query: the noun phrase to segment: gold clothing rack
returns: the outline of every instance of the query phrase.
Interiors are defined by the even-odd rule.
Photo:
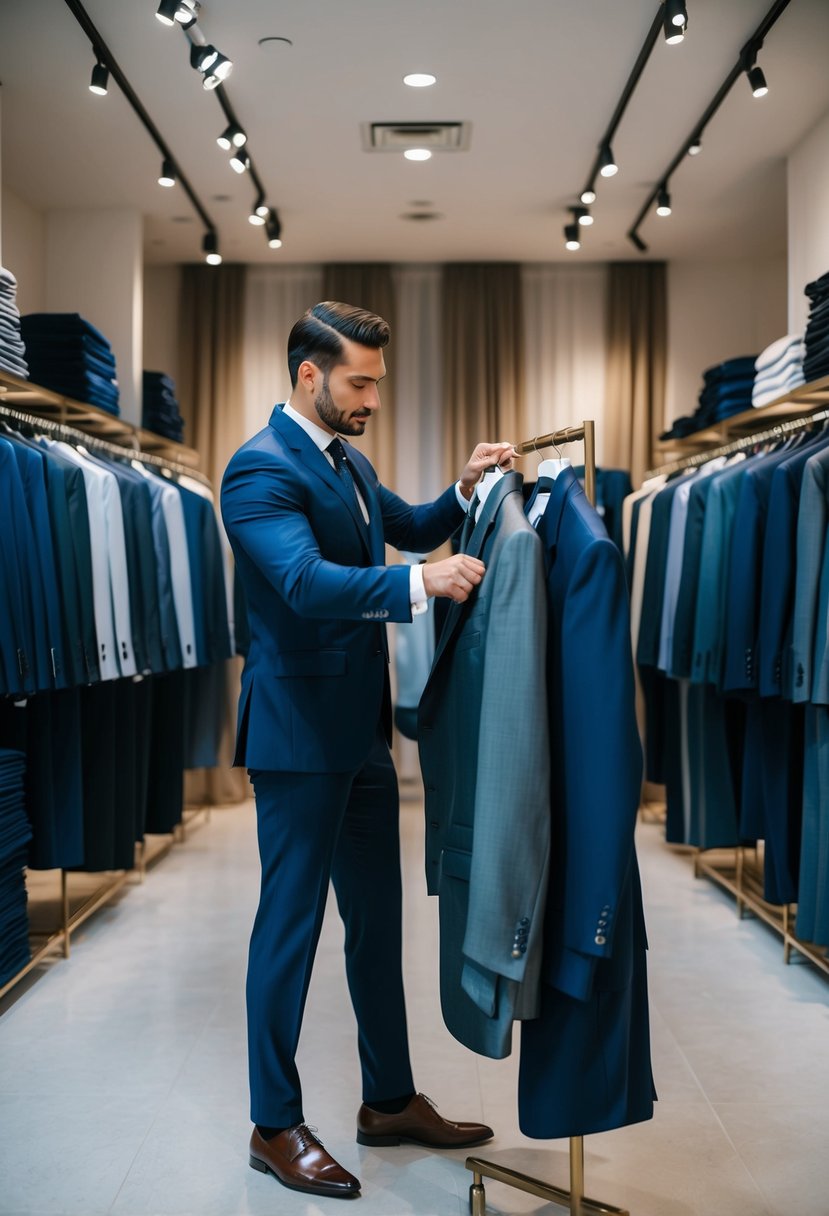
[[[789,434],[806,429],[819,422],[829,419],[829,410],[823,409],[809,415],[792,420],[780,422],[768,428],[749,433],[721,445],[688,455],[652,469],[645,474],[646,480],[659,475],[667,475],[684,469],[702,465],[719,456],[727,456],[763,443],[780,439]]]
[[[627,1210],[584,1196],[584,1136],[574,1136],[569,1138],[570,1189],[566,1190],[519,1172],[476,1157],[467,1157],[465,1167],[472,1172],[473,1180],[469,1190],[469,1203],[471,1216],[485,1216],[486,1206],[485,1177],[569,1209],[572,1216],[630,1216]],[[596,498],[595,425],[593,420],[585,420],[580,426],[566,428],[514,445],[516,452],[523,455],[549,447],[557,447],[580,441],[584,442],[584,481],[585,493],[591,504],[595,506]]]

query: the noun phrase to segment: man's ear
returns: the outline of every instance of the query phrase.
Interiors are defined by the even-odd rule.
[[[304,360],[299,366],[297,373],[298,383],[312,396],[316,396],[316,385],[321,374],[318,366],[309,360]]]

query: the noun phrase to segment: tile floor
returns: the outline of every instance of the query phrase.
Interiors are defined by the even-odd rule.
[[[56,961],[0,1004],[0,1214],[7,1216],[313,1216],[341,1210],[336,1201],[306,1198],[249,1169],[243,985],[247,936],[256,901],[258,877],[252,806],[219,812],[154,869],[143,886],[133,887],[79,931],[70,961]],[[828,1216],[829,1204],[829,983],[807,964],[782,965],[782,944],[757,921],[738,922],[730,899],[704,880],[694,880],[689,860],[666,849],[656,825],[643,825],[638,832],[649,930],[654,1069],[660,1097],[654,1121],[585,1140],[587,1192],[636,1216]],[[362,1179],[361,1216],[464,1216],[470,1179],[462,1152],[441,1155],[410,1147],[374,1151],[356,1146],[353,1129],[359,1090],[354,1028],[341,963],[342,935],[332,899],[313,979],[301,1050],[307,1114],[335,1156]],[[422,878],[422,812],[417,799],[404,804],[404,864],[406,879],[406,968],[416,1081],[450,1117],[486,1119],[498,1133],[482,1156],[566,1186],[567,1143],[529,1141],[518,1133],[515,1102],[516,1056],[500,1063],[477,1058],[453,1041],[441,1024],[436,986],[436,903],[425,896]],[[563,1210],[493,1183],[486,1188],[491,1213],[554,1213]]]

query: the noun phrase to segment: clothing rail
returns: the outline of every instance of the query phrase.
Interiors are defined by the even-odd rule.
[[[585,493],[591,504],[595,506],[596,496],[595,424],[593,420],[584,420],[580,427],[569,427],[513,445],[520,456],[549,447],[556,447],[579,441],[584,441]]]
[[[68,424],[39,416],[0,402],[0,418],[11,419],[38,430],[45,431],[75,443],[81,443],[85,446],[121,458],[135,459],[164,471],[190,477],[210,488],[210,481],[203,473],[191,467],[142,450],[137,446],[138,440],[136,435],[131,435],[132,445],[116,444],[85,432]]]
[[[511,1170],[477,1157],[467,1157],[465,1167],[473,1173],[473,1181],[469,1189],[469,1203],[471,1216],[485,1216],[486,1206],[485,1177],[569,1209],[572,1216],[630,1216],[627,1210],[584,1196],[584,1145],[582,1135],[569,1138],[569,1159],[570,1187],[568,1191],[518,1171]],[[585,420],[580,426],[566,428],[514,445],[519,455],[580,441],[584,442],[585,495],[595,507],[596,493],[595,429],[594,420]]]
[[[719,446],[710,448],[653,468],[645,474],[645,480],[659,475],[668,474],[701,465],[719,456],[729,455],[769,440],[778,439],[784,435],[808,428],[817,422],[829,419],[829,410],[824,409],[800,418],[780,422],[770,427],[747,434]]]

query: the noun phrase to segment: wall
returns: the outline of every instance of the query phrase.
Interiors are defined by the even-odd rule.
[[[696,407],[703,370],[730,357],[758,353],[777,338],[788,332],[787,309],[787,264],[784,256],[760,260],[671,262],[668,267],[668,361],[666,403],[666,426],[674,418],[692,413]]]
[[[163,371],[177,382],[179,377],[179,327],[181,272],[180,266],[150,265],[144,267],[143,300],[143,369]]]
[[[829,271],[829,114],[826,114],[790,155],[788,161],[788,240],[789,244],[788,311],[790,332],[803,332],[808,316],[808,300],[804,293],[805,285]]]
[[[21,313],[41,311],[45,308],[46,255],[45,251],[46,233],[45,216],[8,189],[3,188],[0,209],[0,248],[2,252],[2,264],[14,274],[18,282],[17,305]]]

